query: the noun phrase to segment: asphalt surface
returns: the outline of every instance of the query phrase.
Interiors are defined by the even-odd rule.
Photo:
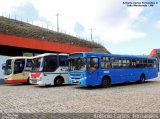
[[[147,82],[143,84],[133,83],[117,84],[112,86],[108,88],[92,87],[82,87],[75,85],[66,85],[58,87],[53,86],[51,87],[45,87],[33,85],[13,84],[0,84],[0,113],[42,113],[40,112],[47,113],[103,113],[160,113],[160,77],[146,81]]]

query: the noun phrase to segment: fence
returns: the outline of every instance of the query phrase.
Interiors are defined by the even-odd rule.
[[[12,15],[8,13],[3,12],[2,11],[1,16],[11,19],[12,19],[26,23],[28,23],[32,25],[38,26],[49,30],[56,31],[57,29],[57,27],[52,25],[53,26],[46,24],[48,23],[45,23],[42,21],[37,22],[37,21],[32,20],[28,18],[25,18],[25,19],[16,15],[17,14],[12,14]],[[90,36],[84,36],[84,37],[77,35],[74,34],[60,28],[59,27],[59,32],[64,34],[69,35],[76,37],[80,39],[85,39],[83,40],[91,41],[91,40]],[[98,44],[100,44],[100,43],[97,39],[97,41],[93,39],[92,41]]]

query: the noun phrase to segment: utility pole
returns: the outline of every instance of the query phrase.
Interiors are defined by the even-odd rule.
[[[91,42],[92,40],[92,32],[93,28],[89,29],[91,30]]]
[[[59,32],[59,21],[58,16],[59,18],[59,13],[56,14],[57,18],[57,32]]]

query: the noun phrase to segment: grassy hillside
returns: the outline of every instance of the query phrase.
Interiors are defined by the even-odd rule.
[[[50,30],[40,27],[19,21],[11,19],[6,18],[4,17],[0,17],[0,33],[10,34],[12,35],[21,36],[25,37],[38,39],[51,41],[64,43],[68,44],[72,44],[75,45],[88,47],[93,49],[93,51],[98,52],[102,52],[109,53],[107,49],[103,46],[100,44],[91,41],[83,40],[85,39],[80,39],[76,37],[69,35],[61,33],[60,33]]]

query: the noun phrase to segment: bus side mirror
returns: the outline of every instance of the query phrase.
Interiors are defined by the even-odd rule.
[[[6,63],[2,64],[2,70],[5,70],[6,64],[4,64]]]

